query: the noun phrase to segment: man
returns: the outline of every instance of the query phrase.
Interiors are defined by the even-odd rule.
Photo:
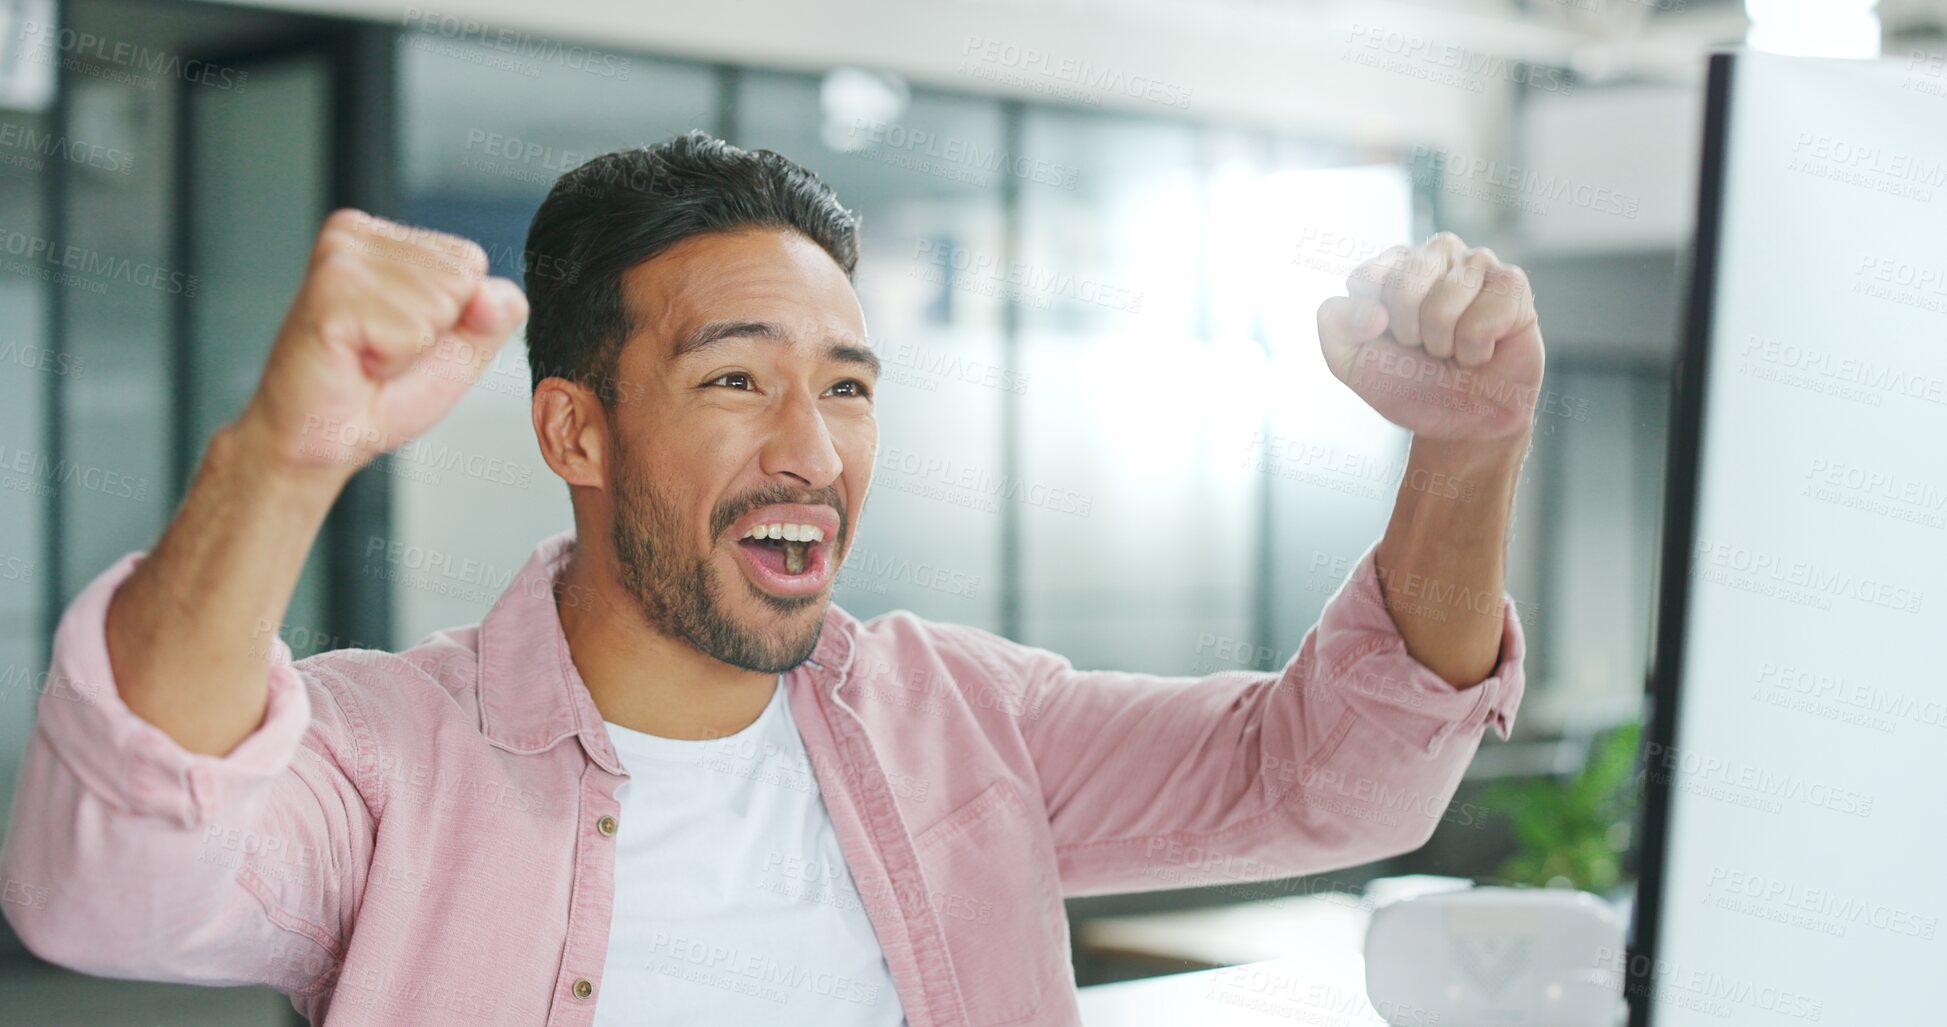
[[[1319,311],[1320,335],[1333,372],[1415,437],[1394,515],[1283,671],[1176,678],[1077,670],[1055,653],[898,611],[861,624],[829,601],[871,481],[878,368],[853,289],[857,221],[815,177],[782,157],[695,134],[598,158],[561,177],[533,219],[527,248],[579,273],[526,276],[534,428],[547,464],[571,487],[575,530],[544,541],[480,625],[440,631],[404,652],[332,651],[297,663],[274,636],[323,516],[353,470],[436,424],[527,313],[527,299],[469,242],[342,210],[329,217],[253,400],[212,442],[184,503],[152,552],[126,555],[77,596],[57,631],[52,677],[91,702],[42,700],[4,853],[5,878],[45,891],[45,903],[3,907],[27,945],[47,959],[93,974],[281,988],[312,1022],[330,1024],[1077,1024],[1063,896],[1314,873],[1415,849],[1433,832],[1488,722],[1505,737],[1521,696],[1523,640],[1502,580],[1508,518],[1544,363],[1532,300],[1522,273],[1446,234],[1376,259]]]

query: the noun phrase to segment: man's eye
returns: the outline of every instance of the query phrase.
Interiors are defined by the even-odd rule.
[[[714,385],[728,382],[739,381],[748,384],[750,380],[750,374],[743,372],[730,372],[707,384]],[[745,386],[731,385],[732,388],[742,388]]]
[[[861,381],[849,379],[840,382],[832,387],[836,390],[850,388],[851,392],[841,392],[840,395],[851,397],[867,398],[872,394]]]

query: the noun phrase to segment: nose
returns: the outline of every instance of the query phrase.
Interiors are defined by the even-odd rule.
[[[829,486],[838,479],[843,469],[843,464],[815,399],[802,391],[795,392],[777,408],[766,444],[760,456],[760,469],[768,479],[783,475],[796,479],[808,488],[821,489]]]

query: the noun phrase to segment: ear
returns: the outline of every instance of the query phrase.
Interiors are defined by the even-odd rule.
[[[560,377],[549,377],[536,385],[531,404],[531,418],[541,453],[550,468],[571,487],[580,486],[602,489],[607,483],[606,462],[607,415],[598,397],[585,386]]]

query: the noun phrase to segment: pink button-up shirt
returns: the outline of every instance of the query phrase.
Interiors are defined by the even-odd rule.
[[[125,707],[112,680],[103,627],[110,595],[144,554],[131,552],[91,582],[63,614],[0,861],[6,918],[37,955],[102,976],[277,987],[314,1023],[340,1027],[590,1024],[601,985],[614,894],[615,789],[627,778],[562,634],[551,589],[574,544],[568,532],[545,540],[479,625],[440,631],[400,654],[344,649],[293,663],[287,645],[268,632],[269,699],[263,724],[225,757],[191,754]],[[1369,547],[1283,670],[1176,677],[1075,669],[1057,653],[899,611],[861,622],[832,604],[812,658],[785,675],[790,704],[818,785],[911,1027],[1079,1024],[1063,897],[1287,877],[1370,861],[1419,847],[1439,823],[1488,723],[1505,739],[1522,693],[1522,629],[1506,596],[1500,664],[1480,686],[1458,691],[1410,656],[1382,604],[1374,569]]]

